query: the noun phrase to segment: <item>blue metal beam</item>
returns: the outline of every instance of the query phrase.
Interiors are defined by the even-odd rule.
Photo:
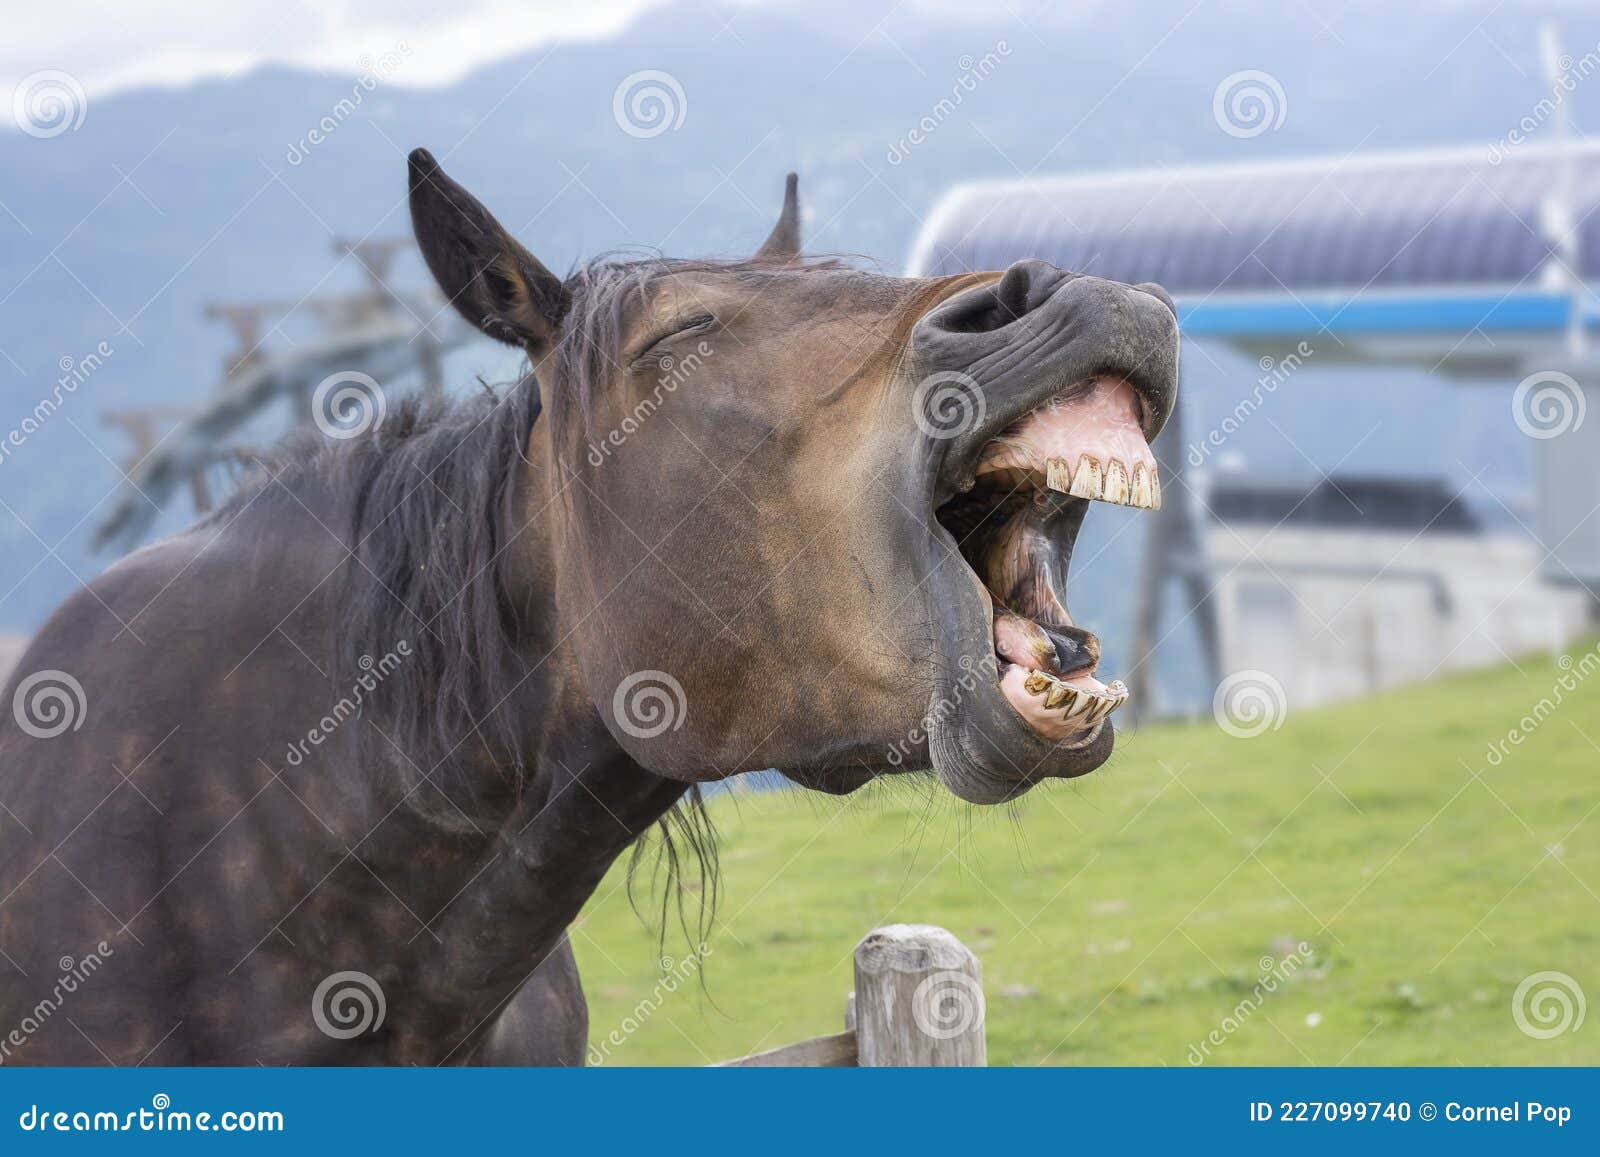
[[[1476,329],[1485,332],[1564,332],[1577,305],[1571,293],[1550,291],[1385,293],[1315,293],[1238,296],[1180,297],[1177,301],[1181,328],[1190,336],[1246,337],[1251,335],[1378,334],[1464,333]],[[1584,324],[1593,327],[1600,318],[1591,304],[1585,311]]]

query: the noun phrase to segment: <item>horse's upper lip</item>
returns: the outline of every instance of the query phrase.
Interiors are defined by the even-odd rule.
[[[1156,286],[1129,286],[1095,277],[1066,273],[1038,262],[1021,262],[999,281],[969,289],[943,300],[919,320],[911,333],[914,363],[924,382],[933,377],[952,378],[973,394],[972,420],[936,442],[935,504],[971,487],[982,449],[1008,427],[1066,388],[1101,377],[1118,378],[1130,384],[1138,402],[1143,438],[1152,442],[1170,414],[1176,396],[1178,331],[1171,300]],[[1025,300],[1005,300],[1005,286],[1014,277],[1027,286]]]

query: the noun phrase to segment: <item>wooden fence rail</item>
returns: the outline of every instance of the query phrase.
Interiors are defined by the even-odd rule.
[[[937,926],[895,924],[873,930],[859,942],[854,951],[855,990],[846,998],[846,1031],[777,1048],[723,1063],[726,1067],[985,1066],[985,1003],[979,959],[951,933]]]

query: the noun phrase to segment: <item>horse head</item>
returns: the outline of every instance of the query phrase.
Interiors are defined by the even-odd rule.
[[[1161,487],[1150,445],[1176,400],[1178,333],[1172,301],[1155,285],[1129,286],[1027,260],[1000,271],[926,279],[890,277],[802,256],[794,177],[777,227],[749,260],[719,262],[653,258],[595,264],[558,278],[421,149],[410,160],[410,202],[420,249],[449,301],[486,335],[525,349],[538,380],[544,411],[530,429],[506,538],[555,609],[550,634],[582,698],[629,757],[661,777],[697,783],[773,766],[807,787],[845,793],[880,775],[931,767],[952,793],[974,803],[1010,800],[1045,778],[1082,776],[1107,760],[1124,688],[1098,671],[1099,642],[1070,617],[1067,578],[1074,541],[1092,501],[1155,509]]]

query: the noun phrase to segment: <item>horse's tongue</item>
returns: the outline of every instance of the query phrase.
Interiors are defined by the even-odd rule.
[[[997,608],[993,630],[995,651],[1001,658],[1030,670],[1042,670],[1057,674],[1093,669],[1099,658],[1098,639],[1074,625],[1059,593],[1065,591],[1067,559],[1058,538],[1072,529],[1061,524],[1081,518],[1081,510],[1064,512],[1030,502],[1020,507],[987,541],[979,561],[979,572]]]
[[[997,656],[1030,671],[1040,670],[1059,675],[1071,672],[1092,671],[1099,661],[1099,641],[1092,633],[1071,625],[1043,625],[1013,613],[1001,611],[995,614],[993,628],[994,646]]]
[[[1032,502],[1023,505],[985,542],[977,570],[997,603],[1035,622],[1067,624],[1071,621],[1066,608],[1057,597],[1056,590],[1065,590],[1066,564],[1051,537],[1050,525],[1061,516]]]
[[[994,649],[1000,658],[1030,670],[1043,670],[1058,673],[1060,668],[1054,641],[1044,629],[1036,623],[1019,615],[999,610],[994,617],[993,627]]]

